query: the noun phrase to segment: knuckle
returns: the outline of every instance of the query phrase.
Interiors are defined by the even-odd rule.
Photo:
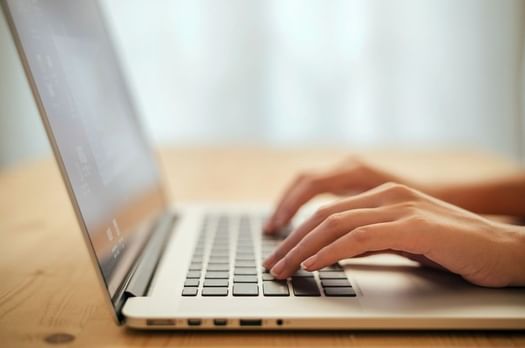
[[[414,216],[418,214],[419,212],[419,205],[417,201],[413,200],[406,200],[399,204],[404,215],[407,216]]]
[[[421,227],[426,226],[429,224],[429,219],[425,216],[421,214],[417,213],[415,213],[409,218],[409,222],[411,226],[416,228],[416,229]]]
[[[342,222],[342,214],[340,213],[336,213],[331,215],[330,215],[325,219],[323,224],[326,229],[331,230],[337,229],[341,226]]]
[[[362,244],[366,244],[366,242],[370,240],[370,235],[371,237],[370,231],[368,228],[364,227],[360,227],[355,229],[351,232],[354,240],[358,243]]]
[[[406,185],[394,182],[389,182],[385,184],[384,185],[384,192],[394,197],[405,199],[408,199],[414,197],[414,190],[407,186]]]

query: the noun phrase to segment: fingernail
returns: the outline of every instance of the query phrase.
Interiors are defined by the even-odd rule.
[[[270,272],[273,276],[277,277],[281,274],[285,267],[285,263],[284,260],[280,260],[270,271]]]
[[[307,259],[302,263],[302,267],[306,270],[311,270],[311,269],[315,264],[316,263],[318,258],[317,255],[313,255]]]

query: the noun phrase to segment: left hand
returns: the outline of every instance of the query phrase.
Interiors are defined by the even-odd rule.
[[[344,199],[320,209],[287,237],[271,256],[265,260],[264,265],[278,279],[289,278],[301,265],[308,271],[317,270],[343,259],[359,256],[373,252],[394,251],[443,268],[451,272],[458,274],[471,283],[483,286],[498,287],[513,285],[525,285],[525,231],[520,227],[498,223],[432,197],[400,184],[387,183],[358,195]]]

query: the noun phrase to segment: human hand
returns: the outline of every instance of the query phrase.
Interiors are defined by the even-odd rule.
[[[373,252],[394,251],[436,264],[449,271],[458,274],[468,281],[481,286],[496,287],[525,284],[525,231],[520,227],[498,223],[432,197],[404,185],[387,183],[373,189],[326,206],[320,209],[287,237],[271,256],[265,260],[264,265],[277,279],[285,279],[301,266],[310,271],[317,270],[343,259],[354,257]]]
[[[263,229],[265,233],[272,234],[287,225],[300,208],[307,202],[316,196],[323,193],[329,193],[340,195],[363,192],[386,182],[396,182],[406,184],[414,187],[415,185],[407,180],[386,172],[369,164],[354,156],[352,156],[342,165],[325,172],[313,173],[304,173],[297,176],[287,188],[281,198],[274,212],[265,225]]]

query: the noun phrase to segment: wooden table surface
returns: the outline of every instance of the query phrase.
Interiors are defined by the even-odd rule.
[[[427,345],[444,347],[489,346],[494,347],[525,346],[525,334],[518,332],[383,332],[379,331],[367,332],[236,332],[185,332],[165,333],[135,332],[115,325],[105,307],[94,272],[57,168],[50,158],[0,172],[0,347],[70,346],[91,347],[141,347],[145,346],[204,347],[257,347],[280,346],[292,347],[365,346],[418,346]],[[304,149],[282,151],[267,149],[165,149],[160,156],[171,198],[177,201],[201,200],[212,201],[270,201],[275,199],[285,183],[300,169],[325,167],[343,159],[347,152],[333,149],[310,150]],[[477,153],[369,151],[360,154],[371,161],[398,173],[422,180],[464,180],[505,174],[516,170],[515,164],[497,157]]]

